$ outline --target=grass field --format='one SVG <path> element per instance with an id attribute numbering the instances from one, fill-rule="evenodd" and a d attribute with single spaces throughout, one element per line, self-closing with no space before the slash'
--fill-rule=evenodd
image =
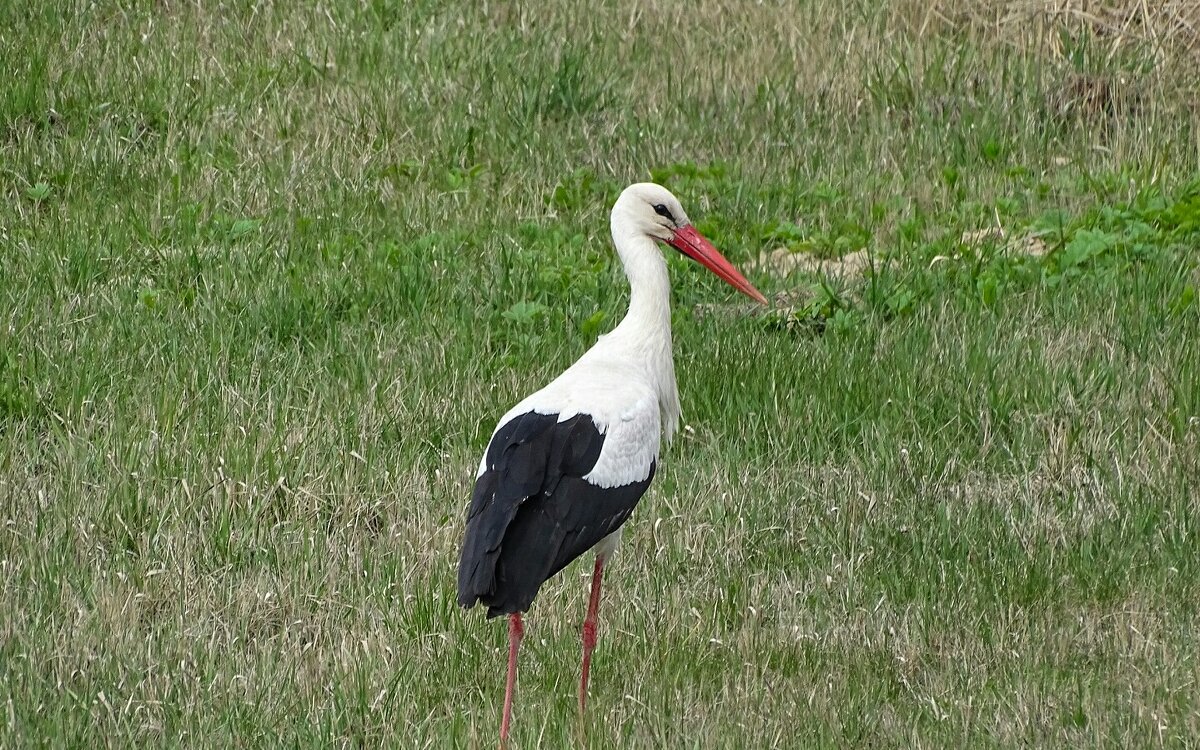
<path id="1" fill-rule="evenodd" d="M 336 0 L 315 4 L 196 2 L 9 3 L 0 16 L 0 642 L 0 747 L 491 747 L 497 737 L 506 627 L 453 604 L 458 543 L 477 460 L 500 413 L 565 367 L 623 315 L 627 291 L 608 239 L 608 208 L 625 183 L 652 178 L 671 186 L 702 230 L 737 264 L 780 249 L 824 260 L 867 251 L 874 274 L 749 273 L 777 306 L 751 315 L 726 286 L 674 257 L 676 360 L 686 425 L 633 519 L 608 580 L 586 729 L 590 747 L 1186 747 L 1200 745 L 1200 176 L 1199 22 L 1190 3 L 976 2 L 608 2 L 584 14 L 570 4 Z M 576 747 L 575 689 L 589 559 L 547 584 L 529 615 L 515 720 L 514 747 Z"/>

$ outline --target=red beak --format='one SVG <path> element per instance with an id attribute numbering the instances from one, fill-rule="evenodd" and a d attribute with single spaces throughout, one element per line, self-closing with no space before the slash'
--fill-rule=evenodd
<path id="1" fill-rule="evenodd" d="M 733 287 L 761 304 L 768 305 L 768 300 L 726 259 L 722 255 L 712 243 L 702 236 L 693 226 L 689 225 L 676 230 L 672 238 L 667 243 L 685 255 L 700 263 Z"/>

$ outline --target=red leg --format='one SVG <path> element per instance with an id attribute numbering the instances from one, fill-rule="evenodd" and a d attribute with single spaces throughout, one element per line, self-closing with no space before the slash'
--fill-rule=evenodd
<path id="1" fill-rule="evenodd" d="M 595 562 L 588 611 L 584 621 L 582 634 L 583 654 L 579 695 L 579 711 L 582 716 L 586 706 L 591 657 L 597 641 L 597 620 L 600 597 L 604 556 L 598 555 Z"/>
<path id="2" fill-rule="evenodd" d="M 516 677 L 517 657 L 524 631 L 521 612 L 516 612 L 509 615 L 509 652 L 506 689 L 500 733 L 500 745 L 502 749 L 506 747 L 508 739 Z"/>

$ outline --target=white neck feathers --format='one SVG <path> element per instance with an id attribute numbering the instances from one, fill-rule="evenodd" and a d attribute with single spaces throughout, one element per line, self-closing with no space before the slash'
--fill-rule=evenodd
<path id="1" fill-rule="evenodd" d="M 619 215 L 615 211 L 612 222 L 613 239 L 631 289 L 629 309 L 622 322 L 605 338 L 626 351 L 632 360 L 644 363 L 647 375 L 657 392 L 665 437 L 669 442 L 677 426 L 680 412 L 673 362 L 671 327 L 670 284 L 665 260 L 655 241 L 644 234 L 630 229 L 619 220 Z"/>

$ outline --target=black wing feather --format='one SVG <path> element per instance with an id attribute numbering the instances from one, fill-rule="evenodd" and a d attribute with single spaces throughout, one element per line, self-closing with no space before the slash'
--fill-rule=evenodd
<path id="1" fill-rule="evenodd" d="M 599 488 L 583 479 L 598 461 L 605 437 L 586 413 L 558 422 L 558 416 L 529 412 L 514 418 L 499 428 L 488 447 L 484 472 L 477 479 L 468 516 L 459 569 L 459 604 L 468 608 L 480 602 L 488 606 L 488 617 L 527 610 L 543 583 L 624 523 L 650 484 L 655 468 L 652 462 L 646 479 L 614 488 Z"/>

